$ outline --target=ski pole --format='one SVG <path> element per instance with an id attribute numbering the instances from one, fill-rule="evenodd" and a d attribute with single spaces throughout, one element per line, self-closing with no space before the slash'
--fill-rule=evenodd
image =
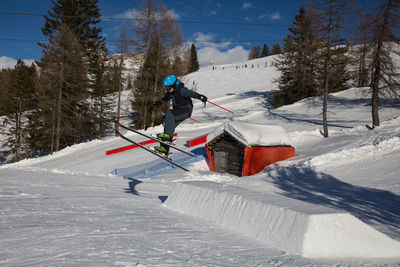
<path id="1" fill-rule="evenodd" d="M 209 102 L 209 103 L 218 107 L 233 114 L 235 116 L 236 116 L 236 112 L 231 111 L 214 103 L 208 100 L 206 101 Z"/>
<path id="2" fill-rule="evenodd" d="M 189 119 L 190 119 L 201 124 L 202 124 L 202 122 L 197 120 L 190 117 Z"/>

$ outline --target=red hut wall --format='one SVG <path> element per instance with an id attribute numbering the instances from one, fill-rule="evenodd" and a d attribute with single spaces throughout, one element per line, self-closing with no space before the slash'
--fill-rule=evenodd
<path id="1" fill-rule="evenodd" d="M 279 146 L 275 147 L 245 147 L 242 171 L 242 176 L 247 176 L 255 174 L 263 170 L 267 166 L 273 163 L 287 159 L 295 156 L 295 148 L 290 146 Z M 208 160 L 208 164 L 211 171 L 215 171 L 215 164 L 213 156 L 208 144 L 205 145 Z"/>
<path id="2" fill-rule="evenodd" d="M 267 166 L 278 161 L 284 160 L 289 158 L 295 156 L 295 148 L 290 146 L 279 146 L 275 147 L 245 147 L 245 153 L 242 171 L 242 176 L 247 176 L 255 174 L 263 170 Z"/>
<path id="3" fill-rule="evenodd" d="M 208 144 L 205 145 L 206 153 L 208 160 L 207 162 L 209 166 L 210 170 L 211 171 L 215 171 L 215 165 L 213 156 Z"/>

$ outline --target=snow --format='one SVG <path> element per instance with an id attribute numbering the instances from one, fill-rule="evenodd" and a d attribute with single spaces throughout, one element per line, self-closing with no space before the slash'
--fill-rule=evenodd
<path id="1" fill-rule="evenodd" d="M 341 213 L 342 214 L 316 215 L 311 216 L 303 241 L 303 255 L 306 257 L 313 257 L 317 258 L 324 257 L 358 257 L 371 258 L 376 257 L 385 258 L 389 257 L 396 258 L 400 257 L 400 242 L 394 240 L 390 238 L 369 226 L 363 223 L 352 215 Z"/>
<path id="2" fill-rule="evenodd" d="M 246 122 L 236 121 L 225 123 L 225 124 L 215 130 L 207 135 L 207 142 L 210 142 L 224 132 L 228 133 L 238 141 L 247 146 L 270 146 L 287 145 L 291 145 L 290 139 L 283 127 L 276 125 L 271 125 L 255 124 Z"/>
<path id="3" fill-rule="evenodd" d="M 216 71 L 205 68 L 182 78 L 187 86 L 205 95 L 215 103 L 236 112 L 236 116 L 212 105 L 206 107 L 199 101 L 194 101 L 195 107 L 192 117 L 204 123 L 187 120 L 178 127 L 177 145 L 183 147 L 187 140 L 213 132 L 224 127 L 249 144 L 269 142 L 275 138 L 265 127 L 273 126 L 286 139 L 273 142 L 288 142 L 296 148 L 296 156 L 269 166 L 263 171 L 253 176 L 239 177 L 228 174 L 210 172 L 205 159 L 187 165 L 189 172 L 174 168 L 150 178 L 125 178 L 115 174 L 115 170 L 139 170 L 149 164 L 158 164 L 158 158 L 144 150 L 136 149 L 106 157 L 105 151 L 128 145 L 126 141 L 114 136 L 69 147 L 52 155 L 0 166 L 0 264 L 6 266 L 41 265 L 199 266 L 306 266 L 399 265 L 400 217 L 400 105 L 382 100 L 380 111 L 381 126 L 371 131 L 371 116 L 370 97 L 364 89 L 354 88 L 330 95 L 328 108 L 329 138 L 322 137 L 322 99 L 306 100 L 276 109 L 271 109 L 272 93 L 278 86 L 272 81 L 280 75 L 271 65 L 273 56 L 236 64 L 217 66 Z M 124 133 L 134 141 L 144 141 L 143 137 L 130 133 Z M 161 125 L 145 131 L 150 134 L 163 131 Z"/>
<path id="4" fill-rule="evenodd" d="M 306 203 L 301 203 L 295 199 L 287 199 L 272 193 L 250 191 L 244 188 L 230 185 L 224 185 L 208 182 L 187 182 L 177 184 L 164 204 L 166 207 L 181 213 L 188 214 L 210 220 L 217 224 L 264 243 L 271 247 L 275 247 L 288 252 L 310 258 L 355 257 L 373 258 L 400 257 L 400 242 L 393 240 L 362 222 L 358 219 L 337 209 Z"/>

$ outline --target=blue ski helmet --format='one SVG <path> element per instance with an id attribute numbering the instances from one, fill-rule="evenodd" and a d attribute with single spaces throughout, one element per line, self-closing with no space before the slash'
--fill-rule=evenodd
<path id="1" fill-rule="evenodd" d="M 168 90 L 175 85 L 179 85 L 180 83 L 180 82 L 175 75 L 169 75 L 165 77 L 163 81 L 163 86 L 164 86 L 166 90 Z"/>

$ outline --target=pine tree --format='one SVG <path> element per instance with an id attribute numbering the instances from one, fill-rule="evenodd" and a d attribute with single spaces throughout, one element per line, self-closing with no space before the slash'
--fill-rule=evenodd
<path id="1" fill-rule="evenodd" d="M 108 76 L 103 72 L 99 78 L 94 85 L 96 89 L 92 91 L 91 96 L 92 101 L 91 108 L 88 114 L 91 117 L 94 124 L 92 123 L 87 124 L 87 133 L 89 133 L 89 137 L 101 138 L 107 134 L 111 130 L 113 125 L 111 121 L 114 116 L 115 118 L 114 105 L 114 100 L 111 96 L 112 91 L 110 87 L 108 87 L 109 81 L 107 80 Z M 105 71 L 106 68 L 103 66 L 100 68 Z"/>
<path id="2" fill-rule="evenodd" d="M 350 76 L 347 70 L 347 66 L 349 60 L 347 56 L 348 48 L 348 44 L 339 44 L 332 46 L 331 51 L 330 67 L 328 78 L 329 89 L 329 93 L 339 92 L 345 90 L 349 88 L 349 82 Z"/>
<path id="3" fill-rule="evenodd" d="M 196 48 L 194 42 L 191 47 L 190 53 L 190 57 L 188 70 L 188 74 L 196 71 L 199 70 L 199 64 L 197 54 Z"/>
<path id="4" fill-rule="evenodd" d="M 319 46 L 311 27 L 311 22 L 306 13 L 305 9 L 301 7 L 298 14 L 295 17 L 294 26 L 289 29 L 290 33 L 284 38 L 285 48 L 285 53 L 280 55 L 276 63 L 277 68 L 281 71 L 281 75 L 278 81 L 279 83 L 279 92 L 274 100 L 280 100 L 280 103 L 275 102 L 274 106 L 279 106 L 279 104 L 290 104 L 302 99 L 316 95 L 318 85 L 316 69 L 316 58 L 319 57 L 318 50 Z"/>
<path id="5" fill-rule="evenodd" d="M 278 44 L 280 43 L 276 43 L 275 45 L 274 43 L 271 53 L 271 55 L 275 55 L 282 54 L 282 49 L 280 45 Z"/>
<path id="6" fill-rule="evenodd" d="M 137 76 L 134 82 L 134 86 L 132 108 L 141 115 L 135 126 L 137 129 L 147 129 L 148 127 L 152 127 L 162 122 L 162 114 L 161 110 L 153 105 L 154 101 L 161 98 L 165 92 L 161 82 L 164 77 L 168 74 L 170 69 L 168 57 L 161 42 L 158 34 L 154 34 L 151 40 L 149 49 L 145 57 L 145 62 L 141 67 Z"/>
<path id="7" fill-rule="evenodd" d="M 40 104 L 41 104 L 45 135 L 47 136 L 50 144 L 49 148 L 49 152 L 57 151 L 67 146 L 87 140 L 92 137 L 88 133 L 93 125 L 90 120 L 89 111 L 89 97 L 87 71 L 87 66 L 84 60 L 84 53 L 74 34 L 66 24 L 61 24 L 58 30 L 50 39 L 48 45 L 43 45 L 43 56 L 41 64 L 41 73 L 39 82 L 42 98 Z"/>
<path id="8" fill-rule="evenodd" d="M 250 50 L 248 58 L 249 60 L 256 59 L 261 57 L 262 49 L 261 51 L 261 46 L 253 46 Z"/>
<path id="9" fill-rule="evenodd" d="M 12 70 L 8 68 L 9 69 L 2 69 L 0 72 L 0 116 L 6 115 L 6 110 L 5 108 L 8 102 L 9 102 L 8 97 L 10 96 L 9 93 L 11 81 Z"/>
<path id="10" fill-rule="evenodd" d="M 102 29 L 96 26 L 100 21 L 100 10 L 97 5 L 98 0 L 52 0 L 53 8 L 52 7 L 53 12 L 48 12 L 48 15 L 44 16 L 45 20 L 45 25 L 41 28 L 44 35 L 50 38 L 57 32 L 58 27 L 62 24 L 66 24 L 73 32 L 76 38 L 83 48 L 84 53 L 88 58 L 88 66 L 91 74 L 95 74 L 95 71 L 100 63 L 102 63 L 101 57 L 105 55 L 107 51 L 105 45 L 105 39 L 101 35 Z"/>
<path id="11" fill-rule="evenodd" d="M 2 146 L 9 150 L 9 154 L 13 155 L 12 161 L 18 161 L 28 155 L 28 148 L 26 140 L 28 134 L 27 127 L 26 113 L 34 106 L 35 101 L 33 98 L 36 71 L 34 66 L 30 67 L 26 66 L 22 60 L 18 60 L 17 64 L 11 74 L 10 86 L 7 92 L 7 103 L 3 106 L 6 115 L 3 120 L 4 126 L 4 132 L 6 139 Z"/>
<path id="12" fill-rule="evenodd" d="M 264 57 L 269 56 L 269 47 L 265 44 L 264 43 L 263 49 L 261 53 L 261 57 Z"/>
<path id="13" fill-rule="evenodd" d="M 97 5 L 98 0 L 52 0 L 53 7 L 52 12 L 48 12 L 48 15 L 44 16 L 46 22 L 42 28 L 43 34 L 50 38 L 56 33 L 58 28 L 62 23 L 67 25 L 73 32 L 77 40 L 82 47 L 84 53 L 84 57 L 87 65 L 87 71 L 89 79 L 88 85 L 91 89 L 93 101 L 92 110 L 89 110 L 87 114 L 91 119 L 93 125 L 87 125 L 85 135 L 92 137 L 100 137 L 112 126 L 105 122 L 110 119 L 111 108 L 111 102 L 107 98 L 108 89 L 105 87 L 107 83 L 105 78 L 107 55 L 107 51 L 105 43 L 105 39 L 101 36 L 102 29 L 96 26 L 100 21 L 100 11 Z"/>
<path id="14" fill-rule="evenodd" d="M 180 56 L 178 55 L 176 55 L 172 64 L 172 68 L 171 71 L 175 76 L 179 77 L 186 74 L 186 73 L 183 62 Z"/>

